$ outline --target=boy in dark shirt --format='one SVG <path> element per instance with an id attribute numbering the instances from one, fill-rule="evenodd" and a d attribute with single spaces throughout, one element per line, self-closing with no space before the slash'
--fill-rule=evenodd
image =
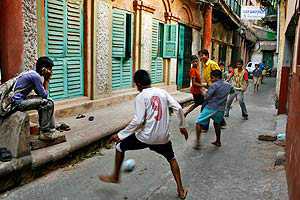
<path id="1" fill-rule="evenodd" d="M 204 125 L 208 123 L 211 118 L 212 120 L 213 118 L 216 137 L 216 141 L 211 143 L 219 147 L 221 146 L 221 139 L 220 141 L 221 133 L 221 126 L 224 116 L 224 112 L 228 94 L 229 94 L 232 89 L 232 86 L 228 83 L 223 80 L 222 79 L 222 72 L 219 70 L 212 70 L 210 77 L 211 75 L 212 84 L 204 94 L 207 104 L 199 115 L 196 121 L 196 140 L 195 149 L 199 149 L 200 147 L 200 139 L 202 128 Z"/>

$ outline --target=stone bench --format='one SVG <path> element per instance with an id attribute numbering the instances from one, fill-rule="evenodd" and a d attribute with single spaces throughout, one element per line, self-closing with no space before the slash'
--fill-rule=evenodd
<path id="1" fill-rule="evenodd" d="M 11 151 L 12 155 L 14 158 L 18 158 L 29 155 L 31 154 L 30 147 L 30 130 L 29 117 L 27 113 L 21 112 L 18 111 L 2 121 L 1 119 L 0 124 L 0 147 L 5 147 Z"/>

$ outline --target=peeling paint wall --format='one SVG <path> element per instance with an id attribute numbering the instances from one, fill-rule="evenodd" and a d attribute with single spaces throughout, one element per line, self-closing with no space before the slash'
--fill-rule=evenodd
<path id="1" fill-rule="evenodd" d="M 107 94 L 111 92 L 111 59 L 112 55 L 111 46 L 112 16 L 112 9 L 111 5 L 110 0 L 96 0 L 95 3 L 95 38 L 96 42 L 95 47 L 95 71 L 95 93 L 96 98 L 99 96 Z"/>
<path id="2" fill-rule="evenodd" d="M 201 49 L 201 38 L 200 31 L 199 31 L 195 29 L 191 30 L 193 31 L 192 34 L 193 39 L 192 40 L 192 55 L 197 55 L 199 50 Z"/>
<path id="3" fill-rule="evenodd" d="M 282 1 L 280 1 L 280 25 L 279 23 L 280 28 L 280 32 L 278 33 L 280 38 L 279 43 L 279 48 L 278 61 L 277 74 L 276 87 L 276 91 L 277 97 L 279 94 L 281 78 L 281 69 L 283 65 L 284 45 L 285 47 L 285 36 L 284 32 L 285 24 L 285 11 L 284 2 Z"/>
<path id="4" fill-rule="evenodd" d="M 176 84 L 177 76 L 177 59 L 173 58 L 171 59 L 170 60 L 170 67 L 169 72 L 170 80 L 170 84 Z"/>
<path id="5" fill-rule="evenodd" d="M 152 52 L 152 13 L 144 12 L 142 12 L 142 23 L 141 30 L 142 28 L 141 35 L 141 66 L 138 66 L 142 69 L 149 70 L 147 71 L 151 72 L 151 68 L 152 58 L 151 54 Z"/>

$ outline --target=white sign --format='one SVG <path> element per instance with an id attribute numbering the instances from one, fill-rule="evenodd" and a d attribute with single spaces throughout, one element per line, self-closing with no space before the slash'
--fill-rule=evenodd
<path id="1" fill-rule="evenodd" d="M 250 6 L 242 6 L 241 9 L 241 19 L 244 20 L 260 20 L 265 17 L 266 13 L 266 10 L 261 8 L 262 7 Z"/>

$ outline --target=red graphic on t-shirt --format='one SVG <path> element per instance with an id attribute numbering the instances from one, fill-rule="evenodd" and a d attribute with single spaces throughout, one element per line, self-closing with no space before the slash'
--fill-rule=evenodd
<path id="1" fill-rule="evenodd" d="M 162 116 L 162 108 L 160 98 L 157 96 L 153 96 L 151 99 L 151 105 L 153 110 L 156 111 L 157 111 L 157 115 L 155 116 L 155 120 L 158 121 L 160 121 Z"/>

